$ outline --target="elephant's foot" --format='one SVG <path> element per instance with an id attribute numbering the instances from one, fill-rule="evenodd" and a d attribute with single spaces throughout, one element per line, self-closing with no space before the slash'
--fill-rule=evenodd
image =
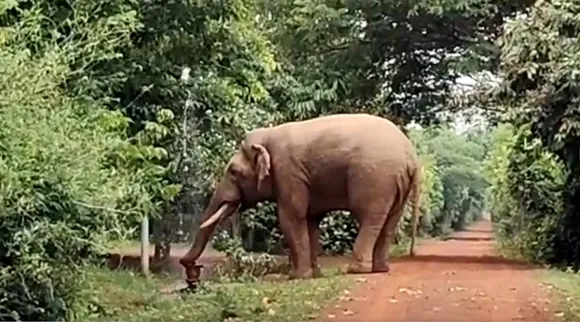
<path id="1" fill-rule="evenodd" d="M 373 268 L 372 263 L 358 262 L 353 262 L 355 263 L 350 263 L 347 267 L 347 274 L 365 274 L 373 272 Z"/>
<path id="2" fill-rule="evenodd" d="M 372 273 L 387 273 L 390 271 L 390 267 L 388 263 L 386 262 L 383 262 L 379 263 L 373 263 Z"/>
<path id="3" fill-rule="evenodd" d="M 289 275 L 288 278 L 289 280 L 302 279 L 309 279 L 314 277 L 314 271 L 311 267 L 306 269 L 298 270 L 292 270 Z"/>

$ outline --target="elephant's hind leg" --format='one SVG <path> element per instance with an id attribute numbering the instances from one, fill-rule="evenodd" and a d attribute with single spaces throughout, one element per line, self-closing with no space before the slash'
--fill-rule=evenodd
<path id="1" fill-rule="evenodd" d="M 378 201 L 369 204 L 361 210 L 357 210 L 355 214 L 359 220 L 359 231 L 353 249 L 353 258 L 354 262 L 347 269 L 347 273 L 370 273 L 373 269 L 373 250 L 378 238 L 385 223 L 387 215 L 394 202 L 393 196 L 386 196 Z"/>
<path id="2" fill-rule="evenodd" d="M 373 251 L 373 265 L 372 272 L 389 272 L 390 268 L 388 262 L 390 251 L 390 245 L 395 235 L 395 231 L 397 223 L 404 213 L 404 207 L 397 206 L 390 212 L 378 238 Z"/>
<path id="3" fill-rule="evenodd" d="M 400 181 L 398 183 L 398 191 L 393 193 L 395 196 L 395 201 L 393 206 L 389 213 L 385 223 L 382 228 L 379 236 L 373 250 L 373 272 L 388 272 L 389 268 L 388 261 L 390 253 L 390 246 L 395 235 L 397 226 L 404 213 L 406 203 L 409 197 L 409 189 L 404 189 L 405 185 Z"/>

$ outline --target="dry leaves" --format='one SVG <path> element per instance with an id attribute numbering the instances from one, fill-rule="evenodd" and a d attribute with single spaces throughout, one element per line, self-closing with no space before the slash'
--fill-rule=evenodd
<path id="1" fill-rule="evenodd" d="M 399 293 L 404 293 L 413 296 L 417 298 L 419 298 L 422 293 L 421 289 L 413 290 L 406 288 L 403 287 L 398 289 Z"/>
<path id="2" fill-rule="evenodd" d="M 341 312 L 345 315 L 348 315 L 349 316 L 354 314 L 354 312 L 348 309 L 346 309 Z"/>

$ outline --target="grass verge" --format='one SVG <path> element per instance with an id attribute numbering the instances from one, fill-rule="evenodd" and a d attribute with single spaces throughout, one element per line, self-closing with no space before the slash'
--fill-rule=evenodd
<path id="1" fill-rule="evenodd" d="M 564 321 L 580 321 L 580 274 L 553 269 L 552 269 L 541 272 L 541 279 L 547 284 L 551 286 L 551 288 L 556 290 L 555 299 L 558 303 L 558 307 L 563 314 L 562 319 Z"/>
<path id="2" fill-rule="evenodd" d="M 92 310 L 79 320 L 86 321 L 200 321 L 260 321 L 264 320 L 275 321 L 302 321 L 315 318 L 322 307 L 328 302 L 336 299 L 349 284 L 349 280 L 335 274 L 322 278 L 298 281 L 280 282 L 216 283 L 205 283 L 197 294 L 170 295 L 161 291 L 176 281 L 175 277 L 152 277 L 148 279 L 130 271 L 122 270 L 113 271 L 100 268 L 92 268 L 87 271 L 87 279 L 83 297 L 91 302 Z"/>

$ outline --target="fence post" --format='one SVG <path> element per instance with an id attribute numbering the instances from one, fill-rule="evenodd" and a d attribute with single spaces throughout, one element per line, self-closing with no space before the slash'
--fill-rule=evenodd
<path id="1" fill-rule="evenodd" d="M 143 216 L 141 224 L 141 271 L 144 276 L 149 276 L 149 257 L 150 253 L 149 248 L 149 221 L 148 216 Z"/>

